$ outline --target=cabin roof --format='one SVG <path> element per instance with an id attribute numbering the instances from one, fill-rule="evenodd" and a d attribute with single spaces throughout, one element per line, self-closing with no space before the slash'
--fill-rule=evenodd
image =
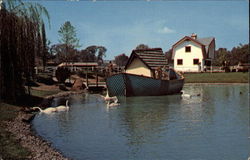
<path id="1" fill-rule="evenodd" d="M 134 58 L 139 58 L 150 70 L 155 69 L 160 66 L 168 65 L 167 61 L 165 57 L 161 48 L 153 48 L 151 49 L 147 49 L 133 50 L 125 67 L 125 70 L 131 64 Z"/>

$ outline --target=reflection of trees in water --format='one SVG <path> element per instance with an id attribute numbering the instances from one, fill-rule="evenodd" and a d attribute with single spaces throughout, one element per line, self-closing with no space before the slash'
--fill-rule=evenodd
<path id="1" fill-rule="evenodd" d="M 157 142 L 163 132 L 167 132 L 168 123 L 165 122 L 169 120 L 169 111 L 171 103 L 175 103 L 179 101 L 179 96 L 164 96 L 160 97 L 133 97 L 127 98 L 125 103 L 123 107 L 124 107 L 120 116 L 122 119 L 120 123 L 126 123 L 121 125 L 126 126 L 128 134 L 124 134 L 129 136 L 127 137 L 129 146 L 137 147 L 142 144 L 150 142 L 151 143 Z"/>

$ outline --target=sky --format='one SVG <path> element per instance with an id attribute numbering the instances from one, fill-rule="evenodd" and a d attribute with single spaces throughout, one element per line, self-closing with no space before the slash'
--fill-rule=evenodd
<path id="1" fill-rule="evenodd" d="M 245 44 L 249 43 L 249 0 L 226 0 L 216 1 L 212 0 L 208 1 L 205 0 L 201 1 L 182 0 L 177 1 L 169 0 L 139 0 L 135 1 L 123 0 L 118 1 L 114 0 L 103 1 L 99 0 L 87 1 L 80 0 L 76 1 L 69 0 L 67 1 L 49 0 L 37 1 L 48 9 L 50 16 L 51 27 L 46 26 L 47 38 L 54 44 L 59 43 L 58 31 L 61 25 L 69 20 L 76 30 L 77 36 L 80 40 L 81 50 L 91 45 L 98 45 L 106 47 L 107 51 L 104 59 L 109 60 L 120 54 L 125 53 L 128 57 L 138 44 L 145 44 L 152 48 L 160 47 L 165 52 L 171 49 L 172 45 L 185 36 L 189 36 L 193 33 L 197 34 L 198 38 L 211 37 L 215 37 L 216 49 L 221 48 L 226 48 L 230 50 L 240 44 Z"/>

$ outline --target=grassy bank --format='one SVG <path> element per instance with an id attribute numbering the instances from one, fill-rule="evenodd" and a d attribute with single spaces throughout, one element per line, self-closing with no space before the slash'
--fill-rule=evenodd
<path id="1" fill-rule="evenodd" d="M 231 72 L 227 73 L 185 73 L 184 75 L 185 79 L 185 83 L 248 83 L 249 74 L 248 72 L 244 73 L 240 72 Z"/>
<path id="2" fill-rule="evenodd" d="M 5 130 L 6 126 L 3 122 L 4 121 L 10 121 L 14 119 L 17 115 L 20 110 L 20 107 L 18 106 L 8 104 L 4 103 L 0 103 L 0 160 L 1 158 L 6 159 L 26 159 L 28 155 L 29 157 L 30 152 L 26 149 L 21 146 L 18 141 L 14 139 L 12 134 Z"/>
<path id="3" fill-rule="evenodd" d="M 57 91 L 47 91 L 31 90 L 31 92 L 32 96 L 28 96 L 23 99 L 22 104 L 14 105 L 9 104 L 5 103 L 0 103 L 0 159 L 27 159 L 28 156 L 30 156 L 30 152 L 25 148 L 24 148 L 20 145 L 19 141 L 14 138 L 12 134 L 5 130 L 6 126 L 7 125 L 3 122 L 6 121 L 10 121 L 16 118 L 16 117 L 22 108 L 22 106 L 29 106 L 36 105 L 40 103 L 43 97 L 57 93 L 59 92 Z"/>

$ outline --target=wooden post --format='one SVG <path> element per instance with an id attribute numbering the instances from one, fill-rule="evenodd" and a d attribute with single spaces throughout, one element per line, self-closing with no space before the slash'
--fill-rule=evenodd
<path id="1" fill-rule="evenodd" d="M 86 86 L 88 89 L 88 70 L 86 73 L 86 82 L 87 86 Z"/>
<path id="2" fill-rule="evenodd" d="M 98 87 L 98 75 L 96 71 L 96 87 Z"/>

